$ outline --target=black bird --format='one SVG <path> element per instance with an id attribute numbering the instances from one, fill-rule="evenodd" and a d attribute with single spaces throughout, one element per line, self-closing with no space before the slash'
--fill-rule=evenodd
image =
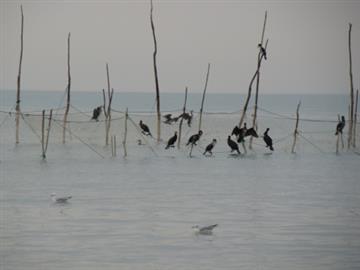
<path id="1" fill-rule="evenodd" d="M 166 124 L 167 124 L 171 125 L 173 122 L 177 122 L 180 116 L 178 117 L 176 117 L 172 118 L 172 114 L 167 114 L 163 116 L 165 119 L 165 121 L 162 121 Z"/>
<path id="2" fill-rule="evenodd" d="M 193 144 L 191 145 L 196 145 L 196 143 L 200 138 L 203 133 L 202 130 L 198 130 L 200 131 L 198 133 L 191 136 L 188 141 L 186 145 Z"/>
<path id="3" fill-rule="evenodd" d="M 336 127 L 336 130 L 335 135 L 339 135 L 337 134 L 340 133 L 342 134 L 343 129 L 345 126 L 346 120 L 345 122 L 345 118 L 343 115 L 341 118 L 341 121 L 339 121 Z"/>
<path id="4" fill-rule="evenodd" d="M 97 107 L 93 110 L 93 114 L 91 120 L 99 121 L 98 118 L 100 114 L 102 109 L 101 110 L 101 106 L 98 106 L 100 107 Z"/>
<path id="5" fill-rule="evenodd" d="M 142 130 L 142 133 L 145 135 L 153 137 L 152 136 L 152 135 L 148 126 L 141 121 L 143 120 L 140 120 L 139 125 Z"/>
<path id="6" fill-rule="evenodd" d="M 248 132 L 248 130 L 246 124 L 245 122 L 243 128 L 239 128 L 238 126 L 235 126 L 233 130 L 231 135 L 235 135 L 237 138 L 237 142 L 239 143 L 243 141 L 246 136 L 249 136 L 253 134 L 253 132 Z M 256 133 L 254 129 L 252 127 L 251 129 Z"/>
<path id="7" fill-rule="evenodd" d="M 238 144 L 235 141 L 231 140 L 231 136 L 228 136 L 227 142 L 230 148 L 231 148 L 231 152 L 236 151 L 237 151 L 238 154 L 241 154 L 239 150 Z"/>
<path id="8" fill-rule="evenodd" d="M 212 150 L 217 142 L 216 138 L 215 140 L 214 138 L 211 143 L 208 145 L 207 146 L 204 153 L 202 154 L 205 155 L 207 154 L 205 153 L 210 153 L 210 155 L 214 154 L 212 152 Z"/>
<path id="9" fill-rule="evenodd" d="M 174 145 L 177 139 L 177 133 L 175 130 L 174 136 L 173 136 L 169 139 L 166 147 L 164 148 L 167 149 L 171 147 L 174 147 Z"/>
<path id="10" fill-rule="evenodd" d="M 265 132 L 264 131 L 264 135 L 263 138 L 266 144 L 266 147 L 269 147 L 271 151 L 274 151 L 272 139 L 268 134 L 268 131 L 271 129 L 267 128 Z"/>
<path id="11" fill-rule="evenodd" d="M 258 48 L 259 47 L 261 52 L 265 59 L 266 60 L 267 60 L 267 56 L 265 48 L 263 48 L 261 44 L 258 44 Z"/>
<path id="12" fill-rule="evenodd" d="M 252 137 L 258 138 L 258 135 L 254 128 L 249 128 L 251 129 L 247 129 L 245 135 L 245 137 L 250 136 L 254 136 Z"/>
<path id="13" fill-rule="evenodd" d="M 185 113 L 181 114 L 178 118 L 182 117 L 184 120 L 187 120 L 187 123 L 190 128 L 191 126 L 191 125 L 193 117 L 193 109 L 192 111 L 191 109 L 190 114 L 189 113 Z"/>

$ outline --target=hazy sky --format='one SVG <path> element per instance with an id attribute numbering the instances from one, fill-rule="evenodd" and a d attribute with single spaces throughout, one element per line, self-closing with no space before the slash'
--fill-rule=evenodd
<path id="1" fill-rule="evenodd" d="M 154 2 L 154 20 L 158 43 L 158 61 L 160 92 L 183 92 L 186 85 L 190 92 L 202 92 L 208 62 L 212 64 L 208 92 L 228 92 L 243 93 L 247 92 L 249 81 L 256 68 L 257 46 L 260 39 L 265 10 L 268 10 L 268 22 L 265 37 L 269 39 L 268 60 L 262 64 L 261 93 L 349 93 L 348 58 L 348 22 L 353 23 L 352 38 L 354 85 L 359 89 L 360 71 L 360 1 L 257 1 L 166 0 Z M 109 62 L 111 85 L 117 91 L 155 91 L 152 61 L 153 43 L 149 17 L 150 1 L 144 1 L 21 1 L 0 1 L 0 33 L 1 37 L 0 64 L 0 89 L 16 89 L 16 80 L 19 60 L 20 42 L 20 4 L 23 4 L 25 21 L 24 32 L 24 51 L 22 75 L 22 88 L 34 90 L 64 90 L 67 83 L 67 34 L 71 31 L 71 60 L 72 90 L 77 91 L 97 91 L 106 87 L 105 63 Z"/>

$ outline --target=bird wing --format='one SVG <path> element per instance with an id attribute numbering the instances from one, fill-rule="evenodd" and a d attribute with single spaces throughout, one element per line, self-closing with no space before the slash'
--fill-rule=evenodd
<path id="1" fill-rule="evenodd" d="M 206 226 L 201 228 L 200 231 L 210 231 L 214 229 L 214 228 L 218 226 L 218 224 L 214 224 L 212 225 Z"/>
<path id="2" fill-rule="evenodd" d="M 251 128 L 247 130 L 245 134 L 245 138 L 247 136 L 252 136 L 257 138 L 258 136 L 258 135 L 255 130 L 254 128 Z"/>

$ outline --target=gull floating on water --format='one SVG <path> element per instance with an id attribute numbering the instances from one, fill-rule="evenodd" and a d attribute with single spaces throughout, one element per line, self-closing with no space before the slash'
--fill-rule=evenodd
<path id="1" fill-rule="evenodd" d="M 55 193 L 52 193 L 51 195 L 51 199 L 52 199 L 54 203 L 67 203 L 68 201 L 68 200 L 72 198 L 72 196 L 68 196 L 62 197 L 57 198 Z"/>
<path id="2" fill-rule="evenodd" d="M 218 224 L 213 224 L 215 225 L 203 226 L 205 227 L 200 227 L 197 225 L 196 225 L 192 227 L 195 231 L 196 234 L 206 235 L 210 235 L 212 234 L 212 230 L 216 227 L 219 225 Z"/>

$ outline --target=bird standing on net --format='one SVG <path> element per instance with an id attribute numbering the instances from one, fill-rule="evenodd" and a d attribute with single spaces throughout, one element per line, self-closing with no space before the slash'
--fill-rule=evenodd
<path id="1" fill-rule="evenodd" d="M 211 143 L 207 145 L 207 146 L 203 154 L 203 155 L 207 155 L 205 154 L 208 153 L 211 155 L 213 154 L 212 151 L 212 150 L 216 144 L 217 142 L 216 138 L 215 140 L 214 138 Z"/>
<path id="2" fill-rule="evenodd" d="M 341 121 L 339 121 L 336 127 L 336 130 L 335 135 L 338 135 L 339 133 L 342 134 L 342 132 L 345 126 L 346 120 L 345 122 L 345 118 L 343 115 L 341 118 Z"/>
<path id="3" fill-rule="evenodd" d="M 140 120 L 139 125 L 142 130 L 142 133 L 147 136 L 151 136 L 152 138 L 152 135 L 148 126 L 141 121 L 143 120 Z"/>
<path id="4" fill-rule="evenodd" d="M 229 134 L 227 141 L 228 146 L 231 148 L 231 154 L 233 151 L 237 151 L 238 154 L 242 154 L 241 153 L 239 150 L 238 144 L 234 141 L 232 140 L 230 135 Z"/>
<path id="5" fill-rule="evenodd" d="M 177 131 L 175 131 L 174 136 L 173 136 L 169 139 L 166 147 L 164 148 L 167 149 L 171 147 L 174 147 L 174 145 L 177 140 Z"/>
<path id="6" fill-rule="evenodd" d="M 190 144 L 194 145 L 198 145 L 196 143 L 200 138 L 203 133 L 202 130 L 198 130 L 200 131 L 198 133 L 191 136 L 188 141 L 186 145 L 190 145 Z"/>
<path id="7" fill-rule="evenodd" d="M 98 118 L 100 116 L 102 109 L 100 105 L 99 107 L 97 107 L 93 110 L 93 114 L 91 120 L 99 121 Z"/>
<path id="8" fill-rule="evenodd" d="M 266 147 L 269 147 L 271 151 L 274 151 L 272 139 L 268 134 L 268 133 L 270 129 L 268 127 L 264 133 L 264 134 L 263 138 L 265 143 L 266 143 Z"/>

